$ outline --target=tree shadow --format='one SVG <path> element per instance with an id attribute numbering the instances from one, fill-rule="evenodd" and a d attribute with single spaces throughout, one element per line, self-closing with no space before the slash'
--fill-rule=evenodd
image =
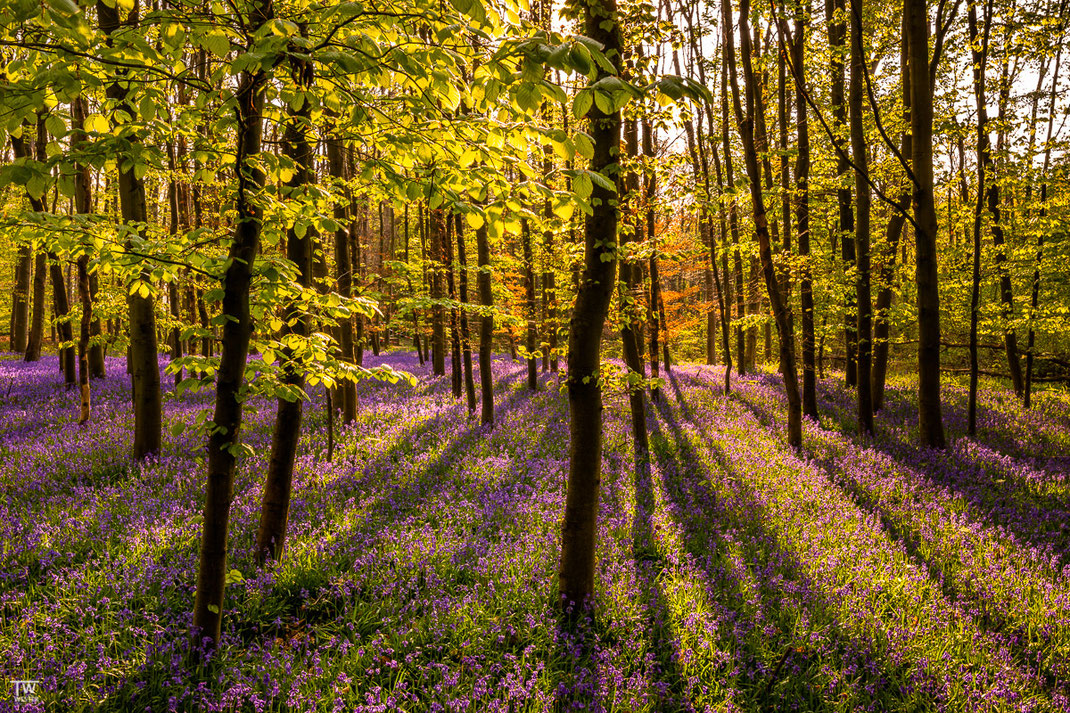
<path id="1" fill-rule="evenodd" d="M 1025 547 L 1036 549 L 1039 561 L 1050 560 L 1059 567 L 1070 564 L 1070 530 L 1065 526 L 1070 520 L 1070 494 L 1046 491 L 1038 483 L 1057 475 L 1030 467 L 1020 462 L 1011 462 L 990 451 L 987 443 L 976 444 L 963 440 L 952 442 L 945 451 L 924 448 L 911 441 L 913 430 L 887 427 L 887 419 L 878 418 L 875 437 L 860 445 L 858 435 L 845 431 L 839 432 L 843 448 L 869 448 L 891 459 L 901 472 L 897 477 L 907 477 L 936 491 L 945 490 L 953 497 L 961 497 L 968 507 L 968 512 L 986 526 L 1006 531 Z M 775 419 L 769 404 L 757 403 L 747 394 L 738 394 L 739 401 L 747 406 L 762 425 L 768 429 Z M 812 439 L 804 439 L 804 446 L 811 457 L 829 459 L 831 446 Z M 839 392 L 826 386 L 821 392 L 832 396 L 821 404 L 823 412 L 844 408 L 836 405 Z M 901 409 L 905 397 L 891 396 L 891 408 Z M 831 439 L 837 436 L 833 433 L 824 438 Z"/>
<path id="2" fill-rule="evenodd" d="M 919 689 L 937 697 L 938 682 L 926 674 L 911 672 L 908 664 L 896 664 L 877 657 L 871 645 L 844 630 L 832 604 L 792 554 L 763 523 L 765 507 L 744 480 L 746 475 L 735 471 L 723 449 L 707 433 L 700 436 L 719 473 L 711 472 L 668 403 L 655 406 L 666 431 L 656 428 L 657 447 L 653 448 L 669 513 L 680 528 L 687 555 L 700 574 L 708 597 L 720 613 L 720 636 L 737 660 L 725 664 L 725 674 L 735 673 L 733 681 L 750 706 L 764 710 L 836 708 L 844 704 L 841 694 L 860 695 L 881 707 L 888 708 L 909 700 Z M 913 679 L 919 687 L 914 693 L 903 692 L 898 683 Z M 797 627 L 811 621 L 812 630 L 797 631 Z M 712 485 L 719 482 L 721 493 Z"/>

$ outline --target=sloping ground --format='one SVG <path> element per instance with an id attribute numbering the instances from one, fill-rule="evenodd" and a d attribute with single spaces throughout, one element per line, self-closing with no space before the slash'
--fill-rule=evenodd
<path id="1" fill-rule="evenodd" d="M 41 706 L 59 710 L 409 711 L 676 710 L 1070 710 L 1070 402 L 1049 392 L 1025 415 L 1003 391 L 983 392 L 980 442 L 962 441 L 964 393 L 946 390 L 951 447 L 945 455 L 914 450 L 912 394 L 892 387 L 876 440 L 860 444 L 852 434 L 850 394 L 831 380 L 822 383 L 823 429 L 807 424 L 802 458 L 781 444 L 782 405 L 776 376 L 737 380 L 730 398 L 720 394 L 720 368 L 679 366 L 650 415 L 650 468 L 633 465 L 623 394 L 608 394 L 596 614 L 577 632 L 560 631 L 554 613 L 558 532 L 567 462 L 567 403 L 555 380 L 542 377 L 543 392 L 527 393 L 520 365 L 496 361 L 498 426 L 484 431 L 412 355 L 391 355 L 383 360 L 420 377 L 418 387 L 362 384 L 359 424 L 338 433 L 334 461 L 328 464 L 322 393 L 316 393 L 301 450 L 285 561 L 275 570 L 257 572 L 250 557 L 274 408 L 269 402 L 251 404 L 244 435 L 258 454 L 241 463 L 231 520 L 233 580 L 227 596 L 224 645 L 208 665 L 186 665 L 202 493 L 201 436 L 177 427 L 208 407 L 207 395 L 167 403 L 165 449 L 159 460 L 133 467 L 126 455 L 132 436 L 125 379 L 111 377 L 95 394 L 95 421 L 86 428 L 75 426 L 76 394 L 64 392 L 54 357 L 35 365 L 0 360 L 0 681 L 40 679 Z M 122 360 L 109 361 L 109 374 L 123 374 Z"/>

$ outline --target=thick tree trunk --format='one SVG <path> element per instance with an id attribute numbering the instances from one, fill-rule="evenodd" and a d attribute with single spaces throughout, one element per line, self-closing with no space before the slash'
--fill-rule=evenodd
<path id="1" fill-rule="evenodd" d="M 922 444 L 934 448 L 943 448 L 945 444 L 940 397 L 940 319 L 936 240 L 938 228 L 933 189 L 933 94 L 929 78 L 929 25 L 926 0 L 904 0 L 911 81 L 911 131 L 913 139 L 913 170 L 915 177 L 913 201 L 915 221 L 916 271 L 919 347 L 918 352 L 919 386 L 919 435 Z"/>
<path id="2" fill-rule="evenodd" d="M 15 286 L 12 301 L 12 312 L 10 345 L 11 351 L 18 353 L 25 353 L 27 344 L 29 321 L 29 296 L 32 269 L 33 255 L 32 248 L 28 245 L 19 245 L 16 261 Z"/>
<path id="3" fill-rule="evenodd" d="M 217 377 L 215 406 L 212 421 L 215 426 L 208 443 L 208 474 L 194 609 L 192 623 L 195 635 L 204 638 L 213 649 L 219 642 L 227 560 L 227 534 L 236 458 L 239 451 L 242 420 L 241 394 L 251 335 L 250 290 L 252 271 L 259 248 L 263 212 L 253 197 L 264 188 L 266 176 L 250 159 L 260 154 L 265 90 L 269 81 L 268 73 L 262 71 L 242 73 L 236 90 L 237 124 L 236 170 L 238 177 L 235 229 L 223 282 L 222 312 L 228 317 L 223 327 L 222 350 Z M 252 33 L 274 15 L 270 0 L 261 0 L 254 8 L 248 23 Z"/>
<path id="4" fill-rule="evenodd" d="M 868 179 L 869 168 L 863 114 L 863 99 L 866 65 L 863 30 L 860 11 L 855 0 L 851 0 L 851 23 L 850 128 L 852 151 L 855 168 L 856 218 L 855 229 L 857 320 L 857 412 L 859 433 L 873 434 L 873 415 L 871 369 L 872 330 L 870 276 L 870 226 L 871 194 Z"/>
<path id="5" fill-rule="evenodd" d="M 140 459 L 159 451 L 162 426 L 162 397 L 158 358 L 157 337 L 154 298 L 151 290 L 145 297 L 138 290 L 128 296 L 130 348 L 128 366 L 131 375 L 134 406 L 134 458 Z M 121 215 L 125 223 L 143 223 L 147 221 L 147 209 L 146 194 L 143 180 L 137 177 L 133 165 L 127 170 L 120 170 L 118 176 L 118 193 Z M 119 29 L 121 25 L 136 26 L 139 21 L 136 8 L 126 19 L 121 21 L 117 5 L 110 6 L 103 2 L 98 2 L 97 7 L 100 29 L 109 37 Z M 108 98 L 124 107 L 131 116 L 137 116 L 137 110 L 126 102 L 130 86 L 123 81 L 121 69 L 114 80 L 107 85 L 106 92 Z M 151 272 L 145 268 L 138 278 L 147 284 L 151 281 Z M 134 246 L 128 241 L 128 249 Z"/>
<path id="6" fill-rule="evenodd" d="M 565 508 L 562 524 L 562 548 L 558 573 L 560 597 L 565 610 L 573 612 L 588 603 L 593 592 L 602 450 L 601 337 L 615 283 L 618 210 L 614 192 L 595 185 L 591 197 L 592 213 L 586 217 L 584 234 L 585 256 L 583 272 L 570 324 L 567 383 L 570 415 L 569 472 Z M 606 115 L 595 104 L 588 112 L 594 151 L 589 168 L 602 174 L 619 188 L 618 159 L 621 120 L 619 111 Z M 615 0 L 587 0 L 583 4 L 585 34 L 603 45 L 603 50 L 611 63 L 619 62 L 622 45 Z"/>

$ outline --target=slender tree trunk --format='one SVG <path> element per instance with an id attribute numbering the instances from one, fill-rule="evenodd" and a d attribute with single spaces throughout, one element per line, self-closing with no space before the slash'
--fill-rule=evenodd
<path id="1" fill-rule="evenodd" d="M 637 170 L 632 169 L 625 175 L 624 184 L 627 215 L 632 221 L 632 229 L 622 231 L 620 235 L 621 252 L 628 256 L 620 261 L 618 297 L 620 308 L 622 352 L 629 375 L 644 380 L 646 375 L 640 350 L 643 333 L 639 316 L 640 305 L 639 300 L 640 285 L 638 267 L 634 256 L 628 255 L 630 246 L 641 242 L 642 225 L 639 209 L 639 184 Z M 648 459 L 649 447 L 646 419 L 645 389 L 629 382 L 628 393 L 632 430 L 634 457 L 638 468 Z M 628 158 L 634 163 L 639 153 L 638 123 L 633 117 L 623 123 L 624 143 Z"/>
<path id="2" fill-rule="evenodd" d="M 1016 395 L 1022 397 L 1024 390 L 1024 381 L 1017 343 L 1017 335 L 1012 323 L 1014 316 L 1013 291 L 1009 271 L 1006 264 L 1007 260 L 1001 205 L 1001 174 L 990 161 L 989 172 L 991 179 L 986 185 L 988 209 L 991 216 L 991 230 L 993 245 L 995 249 L 995 263 L 999 278 L 1000 299 L 1002 306 L 1005 351 L 1012 383 Z M 1010 82 L 1007 69 L 1008 61 L 1005 55 L 999 98 L 999 121 L 1000 131 L 997 152 L 1000 156 L 1000 171 L 1005 175 L 1007 160 L 1004 153 L 1003 146 L 1007 123 L 1006 113 L 1010 90 Z"/>
<path id="3" fill-rule="evenodd" d="M 81 313 L 77 354 L 78 358 L 78 374 L 80 398 L 79 425 L 89 421 L 91 415 L 90 364 L 90 342 L 93 319 L 93 302 L 88 268 L 89 254 L 81 254 L 77 259 L 78 292 L 81 304 Z M 74 207 L 78 214 L 85 215 L 92 212 L 92 189 L 90 169 L 87 164 L 78 163 L 75 167 L 74 184 Z M 87 103 L 84 95 L 80 95 L 73 100 L 71 107 L 72 129 L 70 140 L 72 152 L 76 152 L 82 149 L 87 140 L 84 128 L 84 123 L 87 113 Z"/>
<path id="4" fill-rule="evenodd" d="M 471 339 L 468 316 L 468 268 L 466 248 L 462 227 L 463 220 L 461 215 L 457 213 L 455 221 L 457 243 L 459 286 L 460 300 L 462 304 L 460 312 L 460 323 L 463 359 L 463 367 L 464 385 L 469 415 L 474 414 L 476 406 L 476 399 L 473 373 Z"/>
<path id="5" fill-rule="evenodd" d="M 731 3 L 727 0 L 723 4 L 723 15 L 725 30 L 725 51 L 728 57 L 733 103 L 743 145 L 753 207 L 756 234 L 758 239 L 762 271 L 778 331 L 781 373 L 783 377 L 788 405 L 787 431 L 788 443 L 795 450 L 801 449 L 802 440 L 801 425 L 801 400 L 799 392 L 791 327 L 790 308 L 784 300 L 773 261 L 764 201 L 757 147 L 760 143 L 754 137 L 754 117 L 764 110 L 751 63 L 752 51 L 749 16 L 750 0 L 741 0 L 739 12 L 739 33 L 741 40 L 741 54 L 746 92 L 746 114 L 743 110 L 736 77 L 734 39 L 731 27 Z"/>
<path id="6" fill-rule="evenodd" d="M 889 350 L 889 327 L 888 312 L 892 303 L 897 253 L 911 202 L 911 184 L 908 178 L 899 195 L 887 225 L 884 259 L 879 271 L 878 292 L 874 310 L 874 338 L 872 380 L 873 408 L 877 412 L 882 408 L 886 380 Z M 912 155 L 912 137 L 909 129 L 910 117 L 910 83 L 909 54 L 907 50 L 907 31 L 904 14 L 902 27 L 900 62 L 903 115 L 905 128 L 900 138 L 900 155 L 909 161 Z"/>
<path id="7" fill-rule="evenodd" d="M 1038 309 L 1041 277 L 1040 273 L 1044 244 L 1044 231 L 1038 231 L 1036 259 L 1031 285 L 1031 306 L 1027 344 L 1026 368 L 1023 401 L 1024 408 L 1029 409 L 1031 405 L 1035 335 L 1035 316 Z M 1040 191 L 1041 208 L 1039 214 L 1042 220 L 1047 214 L 1048 183 L 1047 178 L 1051 157 L 1056 95 L 1058 91 L 1059 73 L 1061 64 L 1062 42 L 1060 41 L 1056 56 L 1055 69 L 1053 75 L 1049 101 L 1047 139 L 1045 145 L 1044 159 L 1042 173 L 1043 182 Z M 1064 2 L 1061 7 L 1060 16 L 1060 24 L 1062 25 Z"/>
<path id="8" fill-rule="evenodd" d="M 460 398 L 462 391 L 463 384 L 461 364 L 461 350 L 458 311 L 454 306 L 450 311 L 451 365 L 451 382 L 454 398 Z M 456 305 L 457 299 L 453 243 L 454 225 L 448 213 L 446 217 L 447 224 L 445 232 L 444 252 L 442 256 L 443 263 L 446 267 L 446 277 L 449 300 Z"/>
<path id="9" fill-rule="evenodd" d="M 870 273 L 870 227 L 871 195 L 868 180 L 869 169 L 863 111 L 864 73 L 866 69 L 865 43 L 860 10 L 855 0 L 851 0 L 851 43 L 850 108 L 850 129 L 853 159 L 855 166 L 856 219 L 855 228 L 856 263 L 857 329 L 857 412 L 859 433 L 873 434 L 873 415 L 871 369 L 871 351 L 872 339 Z"/>
<path id="10" fill-rule="evenodd" d="M 444 297 L 443 293 L 441 255 L 445 238 L 446 223 L 444 211 L 440 208 L 431 209 L 429 237 L 431 261 L 430 266 L 430 277 L 431 296 L 435 303 L 432 308 L 432 373 L 437 376 L 445 376 L 445 336 L 444 309 L 440 302 Z"/>
<path id="11" fill-rule="evenodd" d="M 302 425 L 304 380 L 301 364 L 293 364 L 294 350 L 286 348 L 282 353 L 283 385 L 291 391 L 277 399 L 277 412 L 263 494 L 255 550 L 258 563 L 262 564 L 268 559 L 279 560 L 283 554 L 291 495 L 294 465 Z M 304 102 L 286 121 L 282 141 L 282 153 L 294 161 L 295 171 L 286 185 L 288 192 L 286 196 L 291 201 L 301 200 L 302 195 L 314 181 L 314 152 L 306 134 L 309 121 L 309 102 Z M 303 235 L 290 228 L 287 235 L 287 258 L 298 267 L 298 281 L 303 290 L 312 287 L 314 230 L 310 228 Z M 309 327 L 302 300 L 290 305 L 283 332 L 307 339 Z M 314 82 L 312 61 L 290 56 L 290 70 L 297 86 L 306 92 Z M 326 264 L 322 270 L 326 277 Z"/>
<path id="12" fill-rule="evenodd" d="M 24 358 L 26 362 L 40 361 L 43 339 L 44 316 L 46 308 L 46 275 L 47 265 L 46 254 L 40 246 L 27 249 L 34 255 L 32 275 L 33 299 L 28 336 L 26 343 Z M 24 138 L 12 136 L 11 140 L 14 158 L 31 158 L 30 150 Z M 36 198 L 27 194 L 32 209 L 36 212 L 45 212 L 45 206 L 41 198 Z M 38 119 L 37 132 L 44 132 L 44 119 Z M 24 135 L 28 128 L 28 124 L 23 124 Z"/>
<path id="13" fill-rule="evenodd" d="M 913 145 L 913 170 L 915 177 L 913 200 L 915 220 L 916 270 L 919 345 L 918 351 L 919 373 L 919 430 L 921 444 L 941 449 L 945 446 L 940 397 L 940 319 L 936 240 L 938 227 L 933 190 L 933 94 L 929 78 L 929 25 L 926 0 L 904 0 L 911 81 L 911 129 Z"/>
<path id="14" fill-rule="evenodd" d="M 331 211 L 338 226 L 334 235 L 334 251 L 337 289 L 340 296 L 344 298 L 351 298 L 353 294 L 353 269 L 349 247 L 349 235 L 346 229 L 346 204 L 341 201 L 336 201 Z M 356 384 L 349 380 L 343 380 L 337 388 L 340 403 L 333 402 L 331 406 L 342 409 L 342 422 L 348 424 L 356 421 L 357 411 L 357 395 Z M 342 140 L 333 134 L 325 141 L 329 174 L 336 182 L 341 183 L 345 180 L 345 164 Z M 337 329 L 342 360 L 351 364 L 355 363 L 353 318 L 350 316 L 337 319 Z"/>
<path id="15" fill-rule="evenodd" d="M 646 238 L 652 248 L 649 260 L 650 354 L 651 378 L 656 380 L 659 376 L 658 354 L 661 337 L 661 328 L 664 323 L 664 311 L 659 307 L 661 303 L 661 291 L 658 254 L 659 247 L 656 232 L 656 216 L 654 207 L 657 187 L 654 163 L 655 159 L 653 130 L 649 118 L 645 118 L 642 123 L 643 134 L 642 141 L 643 154 L 646 162 L 644 169 L 643 196 L 645 206 Z M 657 401 L 660 397 L 660 390 L 655 382 L 651 387 L 651 399 Z M 666 359 L 666 372 L 669 367 Z"/>
<path id="16" fill-rule="evenodd" d="M 738 222 L 738 205 L 734 194 L 729 203 L 728 214 L 729 226 L 732 239 L 735 283 L 734 292 L 736 309 L 735 314 L 737 322 L 736 329 L 736 362 L 738 375 L 746 375 L 746 348 L 744 330 L 740 322 L 745 316 L 743 271 Z M 735 184 L 731 148 L 729 138 L 729 106 L 728 83 L 729 62 L 726 54 L 723 51 L 721 80 L 722 108 L 722 137 L 726 185 L 734 191 Z M 725 186 L 719 186 L 723 196 Z M 728 273 L 725 269 L 726 281 Z"/>
<path id="17" fill-rule="evenodd" d="M 237 115 L 236 169 L 238 178 L 235 229 L 223 282 L 222 313 L 228 317 L 223 326 L 222 349 L 217 377 L 213 429 L 208 442 L 208 474 L 196 590 L 192 624 L 196 636 L 206 639 L 209 647 L 215 648 L 219 643 L 227 559 L 227 534 L 236 458 L 240 448 L 240 431 L 242 423 L 242 391 L 252 326 L 250 311 L 250 283 L 260 241 L 263 213 L 254 196 L 264 188 L 266 177 L 254 160 L 261 150 L 264 97 L 269 81 L 268 72 L 259 71 L 241 73 L 235 95 Z M 253 33 L 274 15 L 270 0 L 261 0 L 254 6 L 248 23 Z"/>
<path id="18" fill-rule="evenodd" d="M 842 146 L 847 122 L 847 107 L 844 96 L 845 86 L 846 24 L 842 18 L 846 13 L 845 0 L 826 0 L 826 15 L 830 48 L 831 86 L 831 99 L 833 106 L 833 128 L 837 144 Z M 851 209 L 851 190 L 843 185 L 842 180 L 851 169 L 845 151 L 837 157 L 837 173 L 841 178 L 840 186 L 837 190 L 838 218 L 838 229 L 841 245 L 841 257 L 845 274 L 855 265 L 855 243 L 851 238 L 855 229 L 853 213 Z M 854 291 L 848 287 L 845 299 L 845 381 L 848 386 L 855 386 L 857 382 L 856 362 L 857 340 L 857 321 Z"/>
<path id="19" fill-rule="evenodd" d="M 481 425 L 494 426 L 493 382 L 492 361 L 494 327 L 491 264 L 489 238 L 485 223 L 476 230 L 478 271 L 477 282 L 480 304 L 485 310 L 480 319 L 480 335 L 479 356 L 481 399 Z"/>
<path id="20" fill-rule="evenodd" d="M 128 367 L 131 374 L 134 409 L 134 436 L 133 455 L 137 460 L 159 451 L 162 433 L 162 395 L 158 359 L 157 334 L 154 297 L 151 288 L 146 296 L 136 290 L 128 296 L 130 345 Z M 118 192 L 121 215 L 124 222 L 138 224 L 147 222 L 147 205 L 144 181 L 136 176 L 134 167 L 130 166 L 127 170 L 118 170 Z M 109 6 L 104 2 L 97 2 L 97 9 L 100 28 L 109 38 L 124 25 L 132 27 L 137 26 L 139 22 L 136 6 L 124 21 L 120 19 L 118 5 Z M 121 106 L 131 116 L 137 116 L 137 110 L 128 103 L 129 84 L 123 81 L 124 71 L 119 69 L 115 78 L 106 88 L 107 97 Z M 151 280 L 151 273 L 147 268 L 136 278 L 148 285 Z M 133 248 L 133 244 L 128 240 L 127 248 Z"/>
<path id="21" fill-rule="evenodd" d="M 535 280 L 530 227 L 525 217 L 521 222 L 521 238 L 523 258 L 524 311 L 526 323 L 526 331 L 525 348 L 527 352 L 527 385 L 530 391 L 536 391 L 538 387 L 537 376 L 537 358 L 535 354 L 537 346 L 536 299 Z"/>
<path id="22" fill-rule="evenodd" d="M 970 308 L 969 357 L 970 363 L 967 434 L 973 438 L 976 434 L 976 409 L 978 374 L 978 321 L 981 273 L 981 234 L 986 188 L 986 170 L 991 163 L 986 96 L 985 97 L 986 70 L 991 24 L 991 0 L 987 1 L 985 9 L 983 29 L 979 30 L 976 5 L 971 4 L 968 9 L 968 24 L 972 57 L 974 93 L 977 110 L 977 194 L 975 205 L 972 235 L 972 270 Z"/>
<path id="23" fill-rule="evenodd" d="M 805 51 L 806 33 L 805 18 L 809 10 L 808 3 L 796 6 L 793 37 L 788 33 L 785 19 L 781 34 L 789 39 L 792 62 L 795 97 L 797 139 L 797 155 L 795 171 L 796 200 L 795 205 L 798 252 L 800 257 L 800 292 L 803 372 L 802 403 L 803 414 L 817 422 L 819 418 L 816 396 L 815 340 L 812 267 L 810 257 L 810 209 L 809 180 L 811 164 L 807 95 L 805 75 Z"/>
<path id="24" fill-rule="evenodd" d="M 594 586 L 597 522 L 602 451 L 601 338 L 615 282 L 618 211 L 615 193 L 595 185 L 591 197 L 592 213 L 586 217 L 584 234 L 585 256 L 583 272 L 570 324 L 567 381 L 570 415 L 569 473 L 562 529 L 562 547 L 558 575 L 561 601 L 567 611 L 575 611 L 589 602 Z M 588 113 L 594 150 L 589 168 L 602 174 L 619 188 L 618 151 L 621 121 L 619 111 L 606 115 L 594 104 Z M 612 64 L 619 61 L 622 44 L 615 0 L 587 0 L 582 4 L 584 16 L 584 33 L 603 45 L 603 51 Z"/>
<path id="25" fill-rule="evenodd" d="M 67 346 L 60 347 L 59 354 L 66 388 L 71 389 L 77 383 L 76 368 L 76 347 L 74 343 L 73 330 L 70 320 L 70 310 L 69 297 L 58 255 L 51 252 L 47 254 L 53 290 L 53 310 L 58 339 Z"/>
<path id="26" fill-rule="evenodd" d="M 106 374 L 105 365 L 105 353 L 101 321 L 94 316 L 90 323 L 90 337 L 92 341 L 89 346 L 88 358 L 90 378 L 97 379 L 104 379 Z M 97 273 L 93 272 L 89 274 L 89 290 L 91 302 L 96 303 L 99 290 Z"/>

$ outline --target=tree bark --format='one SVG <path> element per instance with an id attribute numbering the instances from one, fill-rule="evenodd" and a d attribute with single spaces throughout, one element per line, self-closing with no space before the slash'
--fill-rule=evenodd
<path id="1" fill-rule="evenodd" d="M 826 0 L 826 16 L 830 49 L 831 85 L 831 99 L 833 106 L 833 131 L 837 142 L 842 148 L 844 129 L 847 123 L 847 107 L 844 96 L 845 84 L 846 24 L 841 16 L 846 13 L 845 0 Z M 855 243 L 851 238 L 855 229 L 853 213 L 851 207 L 851 190 L 841 184 L 837 191 L 838 217 L 837 229 L 840 239 L 844 274 L 848 273 L 855 266 Z M 853 291 L 848 286 L 845 301 L 845 381 L 848 386 L 855 386 L 857 382 L 856 360 L 857 340 L 857 317 Z M 837 174 L 842 181 L 850 169 L 845 149 L 837 154 Z"/>
<path id="2" fill-rule="evenodd" d="M 257 561 L 262 565 L 267 559 L 280 560 L 284 549 L 292 487 L 294 464 L 302 425 L 304 379 L 301 366 L 293 362 L 293 349 L 284 349 L 282 353 L 282 383 L 292 391 L 277 398 L 277 412 L 263 494 L 255 550 Z M 293 160 L 296 169 L 288 182 L 286 197 L 291 201 L 302 200 L 302 195 L 314 181 L 314 153 L 306 132 L 309 121 L 309 104 L 306 100 L 297 110 L 292 110 L 283 130 L 282 149 L 284 154 Z M 291 228 L 288 232 L 286 244 L 287 259 L 298 267 L 298 282 L 303 290 L 312 287 L 314 230 L 310 228 L 302 234 Z M 309 326 L 302 301 L 298 300 L 288 306 L 289 312 L 283 328 L 283 335 L 292 334 L 300 338 L 308 338 Z M 299 90 L 308 92 L 313 82 L 313 66 L 310 60 L 290 56 L 290 74 Z"/>
<path id="3" fill-rule="evenodd" d="M 219 643 L 227 559 L 227 533 L 235 467 L 242 421 L 241 389 L 243 384 L 252 328 L 249 291 L 253 268 L 259 247 L 263 213 L 254 196 L 263 189 L 267 177 L 250 159 L 260 154 L 265 90 L 269 82 L 268 73 L 262 70 L 242 73 L 236 91 L 237 121 L 236 171 L 238 178 L 235 229 L 223 282 L 222 312 L 229 318 L 224 322 L 212 428 L 208 444 L 208 475 L 192 629 L 214 649 Z M 270 0 L 261 0 L 254 7 L 248 23 L 253 33 L 274 15 Z"/>
<path id="4" fill-rule="evenodd" d="M 133 456 L 139 460 L 160 450 L 162 423 L 162 398 L 159 368 L 154 298 L 151 289 L 147 296 L 142 296 L 138 290 L 128 296 L 130 346 L 128 368 L 131 375 L 134 404 L 134 437 Z M 144 181 L 136 176 L 134 167 L 130 166 L 127 170 L 118 170 L 118 195 L 122 219 L 125 223 L 142 224 L 147 221 L 147 205 Z M 124 24 L 131 27 L 138 26 L 139 20 L 136 7 L 124 21 L 120 19 L 118 5 L 111 6 L 100 0 L 96 6 L 101 30 L 107 35 L 109 44 L 113 35 Z M 115 79 L 107 85 L 106 96 L 124 108 L 130 116 L 137 116 L 137 111 L 128 100 L 129 85 L 123 81 L 124 71 L 118 70 Z M 145 268 L 138 278 L 147 285 L 151 282 L 151 272 Z M 127 248 L 133 248 L 132 244 L 128 241 Z"/>
<path id="5" fill-rule="evenodd" d="M 444 211 L 440 208 L 431 209 L 429 234 L 430 250 L 430 278 L 431 296 L 435 303 L 432 308 L 432 370 L 434 375 L 445 376 L 445 338 L 444 309 L 440 302 L 444 298 L 443 289 L 441 257 L 446 228 Z"/>
<path id="6" fill-rule="evenodd" d="M 853 158 L 855 166 L 856 221 L 855 225 L 857 338 L 857 407 L 858 429 L 861 434 L 873 434 L 873 416 L 871 366 L 872 329 L 870 277 L 870 225 L 871 199 L 868 158 L 863 112 L 864 73 L 867 69 L 861 11 L 855 0 L 851 0 L 851 68 L 849 93 L 850 113 L 850 130 Z"/>
<path id="7" fill-rule="evenodd" d="M 575 612 L 589 602 L 594 585 L 597 521 L 602 451 L 601 338 L 615 283 L 618 211 L 615 193 L 595 184 L 590 198 L 592 213 L 586 217 L 584 233 L 584 267 L 570 324 L 567 383 L 570 417 L 569 473 L 562 529 L 562 547 L 558 573 L 560 598 L 565 610 Z M 594 104 L 588 113 L 594 148 L 589 170 L 598 171 L 619 187 L 618 151 L 621 121 L 619 111 L 605 114 Z M 587 0 L 582 3 L 585 34 L 601 44 L 608 60 L 617 68 L 622 46 L 615 0 Z"/>
<path id="8" fill-rule="evenodd" d="M 481 401 L 481 425 L 494 426 L 493 382 L 492 361 L 494 327 L 491 264 L 489 238 L 486 225 L 482 224 L 476 231 L 478 272 L 477 281 L 480 303 L 485 310 L 480 319 L 480 333 L 479 356 Z"/>
<path id="9" fill-rule="evenodd" d="M 346 226 L 346 204 L 336 199 L 332 214 L 338 226 L 334 235 L 334 251 L 337 289 L 340 296 L 344 298 L 351 298 L 353 294 L 353 269 L 349 248 L 349 236 Z M 342 421 L 347 424 L 355 422 L 357 414 L 357 397 L 356 384 L 349 380 L 343 380 L 339 385 L 337 390 L 339 397 L 331 406 L 342 409 Z M 325 141 L 329 175 L 339 183 L 346 179 L 342 140 L 333 134 Z M 337 320 L 341 360 L 355 364 L 353 317 L 349 316 Z"/>
<path id="10" fill-rule="evenodd" d="M 25 353 L 27 345 L 29 321 L 29 295 L 32 269 L 33 253 L 32 248 L 28 245 L 19 245 L 16 261 L 15 286 L 12 301 L 12 313 L 10 343 L 11 351 L 18 353 Z"/>
<path id="11" fill-rule="evenodd" d="M 725 33 L 725 51 L 728 57 L 733 103 L 743 145 L 752 201 L 762 271 L 777 328 L 779 341 L 779 360 L 787 398 L 787 435 L 789 446 L 800 451 L 802 442 L 801 423 L 801 400 L 799 392 L 791 327 L 790 308 L 784 300 L 773 260 L 762 187 L 762 180 L 757 151 L 758 142 L 754 135 L 755 116 L 764 110 L 751 63 L 752 49 L 749 16 L 750 0 L 741 0 L 739 12 L 739 32 L 741 40 L 741 54 L 746 92 L 746 114 L 743 110 L 736 77 L 734 39 L 731 28 L 731 13 L 730 2 L 726 0 L 723 6 Z"/>
<path id="12" fill-rule="evenodd" d="M 940 449 L 945 446 L 940 393 L 940 319 L 936 240 L 938 228 L 933 189 L 933 94 L 929 76 L 929 25 L 926 0 L 904 0 L 911 81 L 911 129 L 913 145 L 913 171 L 915 178 L 913 204 L 915 220 L 916 278 L 919 344 L 918 353 L 919 383 L 919 434 L 922 445 Z"/>
<path id="13" fill-rule="evenodd" d="M 643 380 L 646 376 L 640 346 L 643 336 L 639 312 L 642 308 L 639 300 L 641 288 L 638 268 L 634 256 L 629 254 L 629 246 L 638 244 L 642 238 L 642 220 L 639 208 L 639 184 L 637 170 L 633 168 L 625 175 L 624 184 L 627 213 L 633 228 L 623 230 L 620 235 L 621 252 L 625 257 L 620 261 L 618 297 L 621 323 L 620 331 L 624 361 L 629 374 Z M 638 468 L 648 459 L 649 447 L 646 419 L 645 389 L 630 382 L 627 386 L 632 429 L 634 458 Z M 627 155 L 634 167 L 639 151 L 638 124 L 633 117 L 623 123 L 624 142 Z M 656 360 L 656 353 L 651 356 Z"/>
<path id="14" fill-rule="evenodd" d="M 476 406 L 476 399 L 473 372 L 470 328 L 468 317 L 468 268 L 466 248 L 462 227 L 463 219 L 459 212 L 455 217 L 457 245 L 459 294 L 462 306 L 459 312 L 463 366 L 464 387 L 469 414 L 474 414 Z"/>
<path id="15" fill-rule="evenodd" d="M 536 296 L 534 266 L 530 227 L 527 218 L 522 218 L 521 223 L 521 244 L 523 255 L 522 271 L 524 294 L 524 312 L 526 325 L 525 348 L 527 352 L 527 385 L 529 390 L 536 391 L 538 387 L 537 376 L 537 359 L 535 355 L 537 347 Z"/>

